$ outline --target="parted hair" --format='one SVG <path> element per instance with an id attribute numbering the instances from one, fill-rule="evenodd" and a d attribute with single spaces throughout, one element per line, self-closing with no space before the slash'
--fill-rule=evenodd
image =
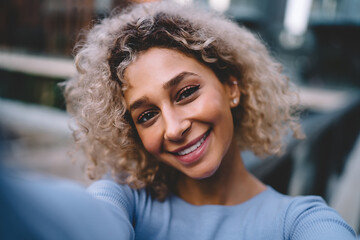
<path id="1" fill-rule="evenodd" d="M 173 185 L 176 180 L 176 170 L 163 164 L 148 153 L 143 146 L 128 112 L 123 93 L 127 86 L 125 72 L 128 66 L 136 60 L 140 53 L 154 47 L 173 49 L 194 58 L 214 71 L 220 82 L 227 82 L 230 76 L 236 77 L 241 95 L 239 106 L 232 110 L 236 137 L 240 150 L 250 150 L 259 156 L 278 154 L 284 149 L 283 137 L 291 130 L 296 138 L 302 134 L 295 114 L 297 103 L 297 95 L 287 77 L 283 75 L 281 65 L 271 57 L 264 44 L 254 34 L 218 13 L 202 10 L 193 6 L 183 6 L 168 2 L 158 2 L 154 3 L 135 4 L 125 9 L 115 11 L 110 17 L 104 19 L 87 32 L 83 40 L 76 45 L 75 63 L 77 68 L 77 75 L 65 83 L 65 95 L 68 111 L 74 118 L 73 134 L 77 146 L 84 150 L 89 159 L 88 168 L 89 177 L 95 179 L 110 171 L 119 183 L 127 184 L 133 188 L 147 188 L 158 200 L 163 200 L 169 191 L 173 191 Z"/>

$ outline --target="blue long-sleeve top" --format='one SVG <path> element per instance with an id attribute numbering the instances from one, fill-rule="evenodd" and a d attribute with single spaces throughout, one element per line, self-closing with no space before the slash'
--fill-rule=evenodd
<path id="1" fill-rule="evenodd" d="M 125 216 L 119 220 L 119 226 L 127 227 L 131 239 L 154 239 L 158 240 L 167 239 L 175 240 L 192 239 L 202 240 L 219 239 L 229 240 L 236 239 L 290 239 L 294 240 L 305 239 L 327 239 L 355 239 L 355 231 L 340 217 L 336 211 L 326 205 L 322 198 L 315 196 L 308 196 L 290 197 L 279 193 L 268 186 L 266 190 L 247 201 L 240 204 L 231 206 L 213 205 L 196 206 L 188 203 L 174 195 L 169 196 L 163 203 L 151 198 L 144 189 L 135 190 L 125 185 L 120 185 L 110 180 L 101 180 L 94 183 L 88 188 L 88 192 L 118 214 Z"/>

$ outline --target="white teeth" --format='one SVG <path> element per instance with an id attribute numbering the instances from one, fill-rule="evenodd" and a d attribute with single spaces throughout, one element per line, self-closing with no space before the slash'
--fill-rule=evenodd
<path id="1" fill-rule="evenodd" d="M 188 154 L 196 150 L 205 140 L 208 134 L 205 134 L 203 138 L 200 139 L 197 143 L 186 149 L 178 152 L 177 154 L 181 156 Z"/>

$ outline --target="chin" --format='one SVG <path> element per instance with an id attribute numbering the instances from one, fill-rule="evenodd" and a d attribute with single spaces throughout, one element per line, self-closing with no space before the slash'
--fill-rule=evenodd
<path id="1" fill-rule="evenodd" d="M 216 172 L 219 166 L 216 167 L 211 169 L 209 169 L 197 172 L 193 174 L 188 174 L 188 178 L 189 177 L 196 180 L 201 180 L 212 177 Z"/>

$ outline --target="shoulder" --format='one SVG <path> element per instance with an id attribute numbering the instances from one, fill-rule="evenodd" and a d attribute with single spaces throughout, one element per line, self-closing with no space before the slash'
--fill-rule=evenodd
<path id="1" fill-rule="evenodd" d="M 335 210 L 329 207 L 321 197 L 315 196 L 300 196 L 296 197 L 289 197 L 288 204 L 284 218 L 284 238 L 287 239 L 355 239 L 355 233 L 351 227 L 345 222 Z"/>

